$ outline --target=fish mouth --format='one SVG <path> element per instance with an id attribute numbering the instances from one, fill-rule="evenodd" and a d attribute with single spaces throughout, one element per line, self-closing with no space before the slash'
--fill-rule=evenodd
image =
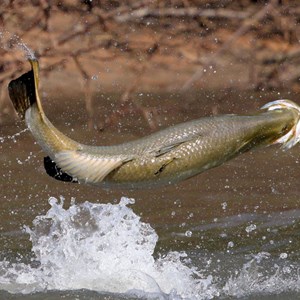
<path id="1" fill-rule="evenodd" d="M 276 100 L 268 103 L 261 107 L 261 109 L 266 109 L 267 111 L 278 110 L 285 110 L 287 109 L 296 111 L 297 116 L 295 122 L 294 126 L 283 136 L 276 140 L 273 144 L 278 143 L 282 144 L 282 148 L 287 150 L 291 148 L 295 145 L 300 141 L 300 108 L 297 104 L 290 100 L 286 99 L 282 99 L 280 100 Z"/>

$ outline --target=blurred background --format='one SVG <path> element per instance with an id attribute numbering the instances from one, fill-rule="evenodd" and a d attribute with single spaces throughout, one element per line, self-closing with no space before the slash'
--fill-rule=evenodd
<path id="1" fill-rule="evenodd" d="M 24 55 L 20 50 L 20 40 L 32 49 L 40 60 L 42 81 L 42 88 L 45 94 L 56 97 L 80 97 L 84 103 L 89 126 L 101 129 L 116 123 L 120 118 L 129 112 L 142 116 L 152 129 L 157 128 L 159 108 L 148 107 L 138 101 L 138 95 L 144 92 L 175 92 L 185 95 L 194 90 L 229 90 L 272 91 L 286 88 L 297 93 L 300 88 L 300 72 L 298 66 L 300 59 L 300 27 L 300 1 L 286 0 L 274 0 L 266 1 L 244 0 L 237 1 L 225 0 L 153 0 L 133 1 L 67 0 L 63 1 L 43 0 L 20 1 L 16 0 L 3 0 L 0 5 L 1 46 L 0 67 L 0 122 L 10 119 L 13 111 L 8 99 L 6 87 L 10 80 L 28 68 Z M 114 113 L 95 117 L 95 109 L 101 101 L 92 95 L 100 92 L 117 94 L 116 104 L 113 108 Z M 219 111 L 214 107 L 212 113 Z"/>

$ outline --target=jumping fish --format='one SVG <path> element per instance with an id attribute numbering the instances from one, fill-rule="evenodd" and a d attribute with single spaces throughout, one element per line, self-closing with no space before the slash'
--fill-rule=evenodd
<path id="1" fill-rule="evenodd" d="M 79 143 L 69 138 L 52 125 L 44 113 L 38 90 L 39 74 L 38 61 L 30 59 L 32 69 L 18 78 L 10 82 L 8 87 L 11 100 L 19 116 L 24 119 L 33 136 L 48 156 L 44 160 L 44 164 L 47 174 L 59 180 L 76 182 L 97 185 L 107 188 L 119 187 L 126 188 L 140 188 L 152 186 L 172 184 L 191 177 L 211 168 L 218 166 L 242 153 L 259 146 L 268 146 L 280 142 L 286 150 L 290 148 L 300 141 L 300 106 L 289 100 L 278 100 L 268 103 L 262 107 L 263 111 L 252 115 L 225 115 L 206 117 L 176 125 L 131 142 L 110 146 L 90 146 Z"/>

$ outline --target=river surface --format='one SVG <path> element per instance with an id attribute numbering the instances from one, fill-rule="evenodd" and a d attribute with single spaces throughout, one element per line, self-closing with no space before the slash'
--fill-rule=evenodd
<path id="1" fill-rule="evenodd" d="M 300 186 L 300 156 L 299 145 L 284 153 L 277 145 L 244 154 L 225 164 L 179 184 L 167 187 L 142 190 L 106 190 L 89 186 L 59 182 L 47 176 L 43 168 L 44 154 L 36 144 L 22 122 L 12 116 L 0 128 L 0 181 L 1 187 L 0 218 L 0 299 L 274 299 L 300 299 Z M 141 94 L 136 97 L 138 104 L 157 109 L 156 120 L 157 129 L 213 113 L 239 113 L 254 112 L 267 101 L 281 98 L 300 99 L 284 91 L 280 93 L 240 94 L 229 90 L 221 92 L 201 92 L 186 96 L 166 94 Z M 60 99 L 44 100 L 48 116 L 59 129 L 78 141 L 96 145 L 114 144 L 138 138 L 152 132 L 140 113 L 134 112 L 120 119 L 115 126 L 100 131 L 89 129 L 83 101 L 81 97 L 77 99 L 68 99 L 64 104 Z M 113 111 L 117 97 L 113 95 L 98 95 L 94 100 L 96 121 L 101 123 L 102 117 Z"/>

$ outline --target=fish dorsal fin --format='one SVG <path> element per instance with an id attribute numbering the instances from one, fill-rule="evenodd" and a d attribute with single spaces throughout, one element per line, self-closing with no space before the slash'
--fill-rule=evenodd
<path id="1" fill-rule="evenodd" d="M 122 165 L 125 161 L 126 162 L 132 159 L 115 156 L 117 157 L 102 157 L 100 158 L 97 156 L 78 151 L 71 151 L 61 151 L 55 155 L 55 161 L 58 166 L 65 172 L 80 182 L 89 183 L 96 183 L 100 182 L 111 172 Z"/>

